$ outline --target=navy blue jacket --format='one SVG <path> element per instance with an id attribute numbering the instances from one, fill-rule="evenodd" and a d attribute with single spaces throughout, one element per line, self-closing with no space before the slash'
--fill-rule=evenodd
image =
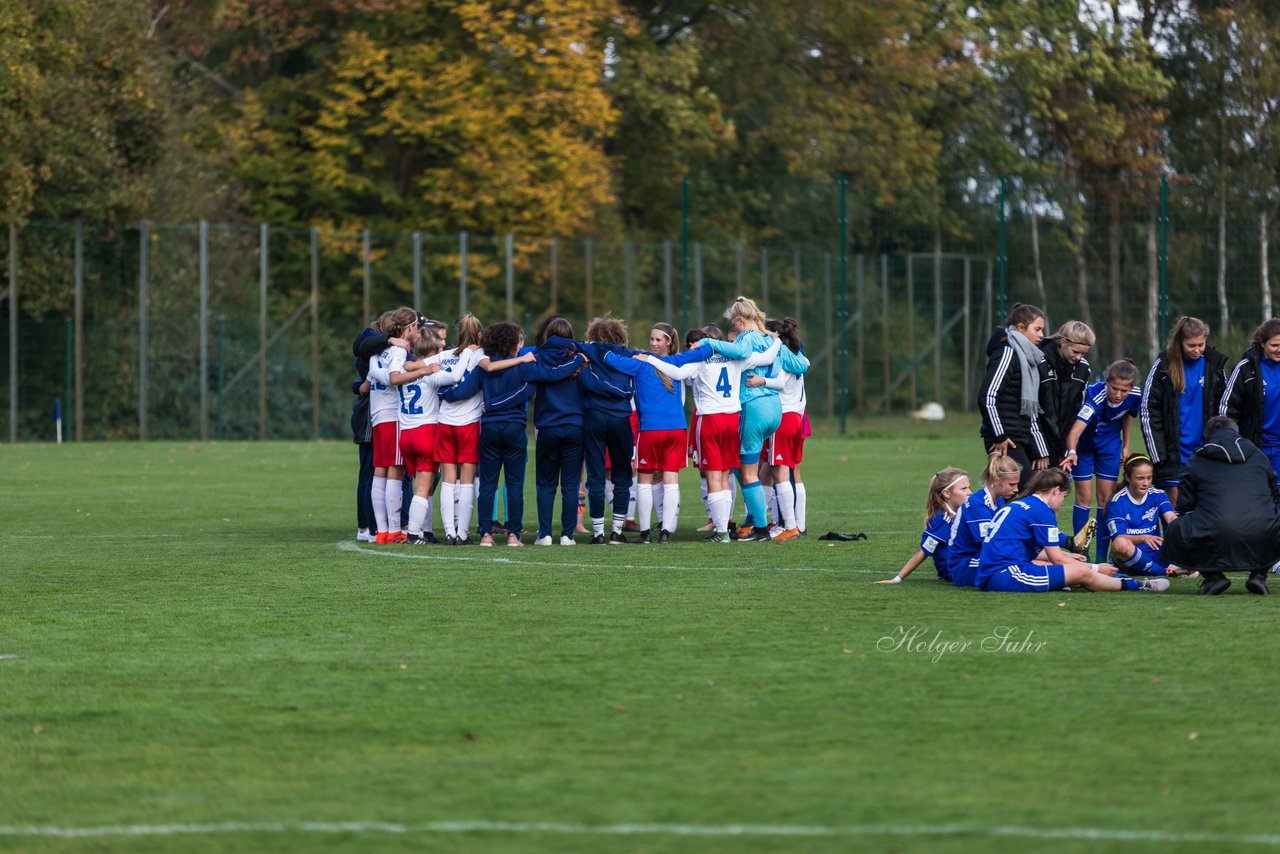
<path id="1" fill-rule="evenodd" d="M 570 427 L 581 428 L 583 423 L 584 401 L 584 391 L 578 378 L 574 377 L 555 382 L 539 384 L 534 407 L 534 425 L 539 429 L 558 427 Z M 534 350 L 540 363 L 552 367 L 575 358 L 576 342 L 570 339 L 552 336 Z"/>
<path id="2" fill-rule="evenodd" d="M 554 383 L 569 376 L 585 363 L 582 357 L 575 354 L 573 358 L 553 366 L 538 362 L 521 364 L 505 370 L 490 373 L 478 367 L 468 371 L 458 383 L 441 391 L 441 398 L 448 401 L 469 400 L 479 389 L 483 395 L 483 423 L 523 423 L 527 420 L 526 405 L 536 390 L 536 383 Z M 491 356 L 491 361 L 499 360 Z"/>
<path id="3" fill-rule="evenodd" d="M 587 354 L 591 361 L 581 373 L 580 378 L 585 393 L 584 408 L 600 411 L 611 416 L 631 418 L 631 400 L 635 390 L 634 378 L 605 364 L 605 353 L 612 352 L 620 356 L 629 356 L 636 352 L 626 347 L 598 342 L 576 342 L 579 350 Z"/>

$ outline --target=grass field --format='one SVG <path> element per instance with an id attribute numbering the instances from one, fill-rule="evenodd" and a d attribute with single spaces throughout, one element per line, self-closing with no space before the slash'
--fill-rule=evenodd
<path id="1" fill-rule="evenodd" d="M 1280 846 L 1280 752 L 1273 724 L 1280 693 L 1276 600 L 1245 596 L 1241 582 L 1217 599 L 1198 598 L 1190 581 L 1165 594 L 993 595 L 938 584 L 926 566 L 898 587 L 878 586 L 917 548 L 927 476 L 948 463 L 977 471 L 982 458 L 972 423 L 925 426 L 886 421 L 857 426 L 850 437 L 816 438 L 806 447 L 811 536 L 797 543 L 709 546 L 697 541 L 696 478 L 686 472 L 684 530 L 670 546 L 460 549 L 354 545 L 354 448 L 347 443 L 22 445 L 0 447 L 0 578 L 0 850 L 291 850 L 788 851 L 1257 850 Z M 971 643 L 942 654 L 891 647 L 915 626 L 917 642 Z M 830 544 L 816 538 L 826 530 L 867 531 L 867 541 Z M 983 641 L 1009 631 L 1021 649 L 983 650 Z"/>

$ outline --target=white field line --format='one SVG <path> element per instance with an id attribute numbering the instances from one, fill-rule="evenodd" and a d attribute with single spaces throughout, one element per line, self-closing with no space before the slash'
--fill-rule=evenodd
<path id="1" fill-rule="evenodd" d="M 691 571 L 691 567 L 680 565 L 642 564 L 626 564 L 609 561 L 596 564 L 559 561 L 533 561 L 486 555 L 489 550 L 479 546 L 463 547 L 468 554 L 464 555 L 440 554 L 450 547 L 423 546 L 417 551 L 409 552 L 370 548 L 352 540 L 344 540 L 335 544 L 341 550 L 383 558 L 505 565 L 552 568 L 594 569 L 601 570 L 625 569 L 681 571 Z M 894 570 L 851 568 L 779 567 L 779 566 L 752 567 L 752 571 L 827 573 L 866 573 L 883 574 Z M 708 550 L 715 548 L 729 554 L 736 548 L 780 548 L 775 545 L 730 543 L 725 545 L 707 546 Z M 527 546 L 524 548 L 545 549 L 551 556 L 563 553 L 563 547 L 557 546 L 545 547 Z M 741 566 L 697 567 L 697 570 L 743 570 Z M 612 550 L 616 553 L 619 547 L 597 547 Z M 494 547 L 496 551 L 507 547 Z"/>
<path id="2" fill-rule="evenodd" d="M 1050 840 L 1118 841 L 1153 844 L 1248 845 L 1280 847 L 1280 834 L 1231 834 L 1077 827 L 1049 828 L 952 824 L 922 825 L 855 825 L 837 826 L 732 824 L 728 825 L 660 824 L 645 823 L 597 825 L 551 822 L 481 821 L 424 822 L 411 824 L 384 822 L 225 822 L 197 824 L 126 825 L 73 827 L 41 825 L 0 826 L 0 837 L 94 838 L 266 833 L 373 834 L 418 835 L 466 833 L 549 834 L 619 836 L 663 835 L 694 837 L 822 837 L 943 836 L 1005 837 Z"/>

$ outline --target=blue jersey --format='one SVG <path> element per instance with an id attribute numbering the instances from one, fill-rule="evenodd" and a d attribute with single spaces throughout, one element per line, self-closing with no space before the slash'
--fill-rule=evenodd
<path id="1" fill-rule="evenodd" d="M 1007 504 L 995 514 L 981 550 L 977 583 L 981 588 L 993 574 L 1012 566 L 1030 563 L 1044 547 L 1059 545 L 1061 538 L 1055 513 L 1040 497 L 1032 495 Z"/>
<path id="2" fill-rule="evenodd" d="M 1259 374 L 1263 383 L 1262 446 L 1267 449 L 1280 448 L 1280 364 L 1265 356 L 1259 360 Z"/>
<path id="3" fill-rule="evenodd" d="M 1086 391 L 1085 402 L 1077 416 L 1077 420 L 1087 424 L 1081 436 L 1078 450 L 1083 452 L 1098 449 L 1120 448 L 1122 444 L 1121 430 L 1123 418 L 1127 416 L 1138 417 L 1141 405 L 1142 392 L 1140 387 L 1134 386 L 1120 404 L 1110 404 L 1107 395 L 1106 382 L 1094 382 Z"/>
<path id="4" fill-rule="evenodd" d="M 927 521 L 921 537 L 920 549 L 926 554 L 933 558 L 938 579 L 950 580 L 947 558 L 951 527 L 951 519 L 953 514 L 949 514 L 945 509 L 938 509 Z"/>
<path id="5" fill-rule="evenodd" d="M 952 524 L 947 554 L 948 569 L 952 582 L 957 586 L 975 586 L 979 555 L 983 541 L 991 526 L 991 521 L 996 513 L 1005 503 L 1003 499 L 994 498 L 983 488 L 971 494 L 952 519 Z"/>
<path id="6" fill-rule="evenodd" d="M 1206 360 L 1202 357 L 1193 362 L 1183 361 L 1185 386 L 1179 402 L 1180 410 L 1180 443 L 1181 461 L 1186 462 L 1203 443 L 1204 410 L 1203 405 L 1203 390 L 1206 365 Z"/>
<path id="7" fill-rule="evenodd" d="M 1159 535 L 1161 520 L 1165 513 L 1175 511 L 1166 494 L 1162 489 L 1151 487 L 1140 501 L 1135 501 L 1127 488 L 1120 490 L 1110 501 L 1107 508 L 1107 526 L 1112 537 L 1127 535 L 1139 536 Z"/>

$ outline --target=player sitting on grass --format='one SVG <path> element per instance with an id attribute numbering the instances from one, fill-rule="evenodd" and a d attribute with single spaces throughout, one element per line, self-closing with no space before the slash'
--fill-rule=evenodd
<path id="1" fill-rule="evenodd" d="M 875 582 L 881 584 L 896 584 L 901 582 L 929 557 L 933 556 L 938 579 L 950 580 L 947 567 L 947 550 L 953 517 L 972 492 L 968 475 L 962 469 L 950 467 L 937 472 L 931 479 L 925 510 L 925 527 L 922 534 L 920 547 L 908 560 L 893 578 Z"/>
<path id="2" fill-rule="evenodd" d="M 1164 491 L 1152 487 L 1153 467 L 1149 458 L 1144 454 L 1132 454 L 1125 461 L 1123 487 L 1114 497 L 1107 507 L 1107 522 L 1111 538 L 1111 556 L 1128 573 L 1136 575 L 1177 575 L 1177 569 L 1160 560 L 1159 550 L 1163 540 L 1160 535 L 1161 523 L 1168 524 L 1177 518 L 1177 514 Z"/>
<path id="3" fill-rule="evenodd" d="M 958 587 L 975 587 L 982 543 L 996 513 L 1017 493 L 1021 472 L 1021 465 L 1008 455 L 991 454 L 982 475 L 983 487 L 969 496 L 959 508 L 952 520 L 949 543 L 946 550 L 946 560 L 952 583 Z"/>

